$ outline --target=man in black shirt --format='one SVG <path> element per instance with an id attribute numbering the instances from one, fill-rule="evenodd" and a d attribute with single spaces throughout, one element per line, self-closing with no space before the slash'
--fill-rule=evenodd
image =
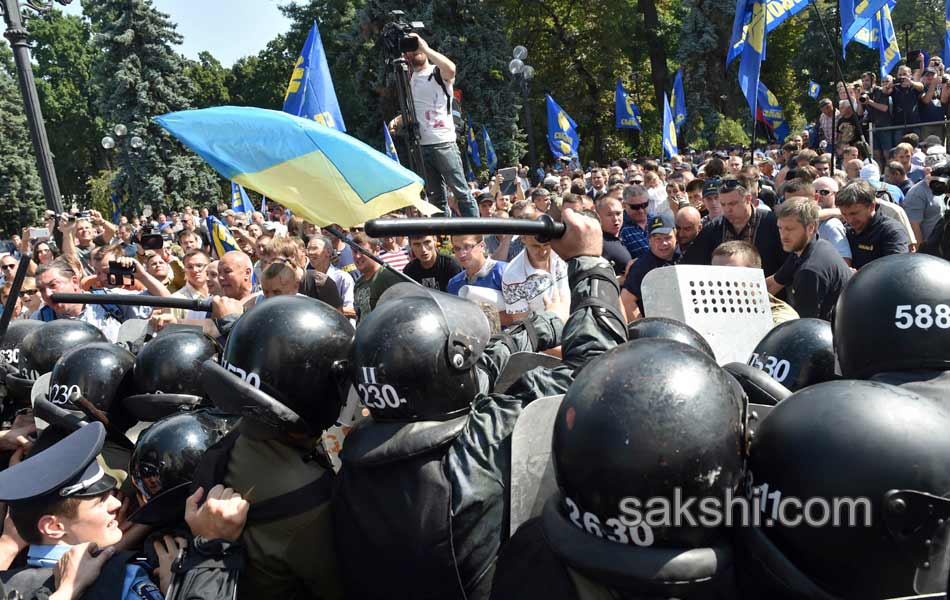
<path id="1" fill-rule="evenodd" d="M 613 197 L 604 195 L 595 202 L 596 211 L 600 220 L 603 236 L 603 257 L 610 263 L 618 277 L 622 277 L 626 271 L 627 265 L 632 259 L 631 255 L 618 236 L 623 225 L 624 211 L 621 202 Z"/>
<path id="2" fill-rule="evenodd" d="M 667 213 L 662 213 L 651 218 L 648 225 L 649 241 L 649 252 L 644 254 L 631 266 L 623 285 L 621 292 L 621 300 L 623 304 L 628 322 L 642 318 L 644 314 L 641 286 L 643 280 L 647 273 L 657 268 L 673 265 L 678 261 L 680 256 L 677 249 L 676 236 L 676 231 L 673 218 Z"/>
<path id="3" fill-rule="evenodd" d="M 781 268 L 772 276 L 766 279 L 769 294 L 777 295 L 784 287 L 787 291 L 788 303 L 804 318 L 818 318 L 831 321 L 839 294 L 851 277 L 852 271 L 832 244 L 825 240 L 815 238 L 819 224 L 819 208 L 816 202 L 807 198 L 793 198 L 776 207 L 775 211 L 783 249 L 790 253 Z"/>
<path id="4" fill-rule="evenodd" d="M 755 246 L 761 257 L 765 277 L 772 275 L 784 262 L 787 255 L 782 248 L 775 217 L 772 212 L 764 208 L 753 208 L 752 186 L 746 177 L 727 176 L 720 181 L 719 200 L 723 214 L 705 226 L 688 249 L 683 259 L 683 264 L 711 264 L 713 250 L 723 242 L 735 240 L 747 241 Z"/>
<path id="5" fill-rule="evenodd" d="M 435 236 L 426 235 L 424 236 L 410 236 L 410 245 L 414 259 L 407 264 L 403 271 L 408 276 L 426 287 L 446 292 L 448 281 L 455 275 L 461 271 L 461 266 L 451 257 L 437 253 L 437 240 Z"/>
<path id="6" fill-rule="evenodd" d="M 844 187 L 836 196 L 836 206 L 840 209 L 842 218 L 850 227 L 847 236 L 852 253 L 852 266 L 857 270 L 874 259 L 893 254 L 909 252 L 909 241 L 906 231 L 897 221 L 886 216 L 876 209 L 875 189 L 865 180 L 856 180 Z"/>

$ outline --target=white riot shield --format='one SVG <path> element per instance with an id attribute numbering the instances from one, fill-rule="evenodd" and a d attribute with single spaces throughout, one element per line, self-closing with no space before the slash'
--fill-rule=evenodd
<path id="1" fill-rule="evenodd" d="M 31 405 L 34 404 L 37 398 L 45 397 L 49 392 L 51 376 L 51 372 L 39 376 L 31 388 Z M 34 414 L 34 419 L 37 430 L 40 431 L 44 430 L 48 425 L 48 423 L 42 419 L 38 418 Z"/>
<path id="2" fill-rule="evenodd" d="M 732 362 L 747 363 L 751 353 L 762 338 L 773 326 L 770 304 L 763 271 L 759 269 L 697 265 L 678 265 L 651 270 L 643 279 L 642 288 L 644 312 L 646 317 L 665 317 L 683 322 L 697 330 L 710 344 L 720 365 Z"/>
<path id="3" fill-rule="evenodd" d="M 149 320 L 145 319 L 128 319 L 122 323 L 118 331 L 117 337 L 116 341 L 120 343 L 139 340 L 149 331 Z"/>
<path id="4" fill-rule="evenodd" d="M 527 520 L 540 515 L 545 502 L 557 489 L 553 463 L 552 446 L 553 429 L 556 416 L 564 395 L 558 395 L 538 399 L 529 404 L 522 412 L 517 421 L 512 436 L 510 508 L 510 534 L 514 535 L 515 531 Z"/>

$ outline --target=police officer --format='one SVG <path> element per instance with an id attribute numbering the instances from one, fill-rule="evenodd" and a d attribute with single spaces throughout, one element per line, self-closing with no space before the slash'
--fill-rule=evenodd
<path id="1" fill-rule="evenodd" d="M 945 400 L 950 390 L 950 309 L 947 302 L 950 297 L 950 262 L 936 257 L 918 254 L 900 254 L 875 260 L 856 274 L 839 298 L 834 334 L 834 345 L 843 376 L 851 378 L 872 379 L 906 388 L 918 394 Z"/>
<path id="2" fill-rule="evenodd" d="M 671 507 L 679 496 L 686 506 L 717 501 L 725 507 L 730 493 L 735 495 L 745 471 L 745 398 L 737 383 L 705 353 L 677 341 L 665 339 L 638 339 L 616 348 L 591 361 L 567 391 L 554 422 L 552 452 L 559 491 L 546 502 L 541 516 L 522 524 L 501 554 L 491 599 L 495 600 L 519 599 L 580 600 L 615 598 L 737 598 L 732 540 L 721 523 L 697 521 L 698 514 L 661 523 L 644 516 L 664 498 Z"/>
<path id="3" fill-rule="evenodd" d="M 553 249 L 568 262 L 571 297 L 570 318 L 547 312 L 526 319 L 490 344 L 488 320 L 475 304 L 446 294 L 399 284 L 390 289 L 356 333 L 350 371 L 371 416 L 350 431 L 341 453 L 342 466 L 334 501 L 334 524 L 348 598 L 485 598 L 489 595 L 496 555 L 508 533 L 508 481 L 511 474 L 510 436 L 524 405 L 540 397 L 563 393 L 583 364 L 627 339 L 618 304 L 619 291 L 613 269 L 602 256 L 602 236 L 596 219 L 565 208 L 561 216 L 568 229 L 563 239 L 551 241 Z M 514 351 L 540 351 L 561 344 L 564 363 L 551 370 L 540 368 L 527 372 L 503 394 L 491 394 L 492 385 Z M 372 576 L 367 576 L 367 557 L 372 557 Z"/>
<path id="4" fill-rule="evenodd" d="M 803 318 L 784 322 L 770 330 L 756 346 L 751 355 L 748 364 L 766 373 L 775 381 L 793 392 L 808 386 L 837 378 L 832 328 L 827 321 L 814 318 Z"/>
<path id="5" fill-rule="evenodd" d="M 74 547 L 83 548 L 66 561 L 81 558 L 89 546 L 101 548 L 105 557 L 99 561 L 103 572 L 93 581 L 86 580 L 91 587 L 85 597 L 117 597 L 115 590 L 122 590 L 118 597 L 125 599 L 146 599 L 161 597 L 160 589 L 141 566 L 128 563 L 129 555 L 109 549 L 121 540 L 123 533 L 115 517 L 121 503 L 111 494 L 117 481 L 105 473 L 96 460 L 105 440 L 105 428 L 98 422 L 79 429 L 51 447 L 0 473 L 0 499 L 10 504 L 10 516 L 22 538 L 29 544 L 27 564 L 32 568 L 2 574 L 6 586 L 29 598 L 44 591 L 48 594 L 53 590 L 53 567 Z M 175 556 L 180 547 L 173 539 L 163 550 L 164 556 Z M 170 559 L 163 567 L 160 578 L 163 582 L 170 581 Z M 74 597 L 78 597 L 81 591 L 73 589 Z"/>
<path id="6" fill-rule="evenodd" d="M 221 356 L 221 364 L 209 359 L 203 365 L 202 383 L 215 405 L 224 411 L 242 417 L 240 424 L 207 452 L 196 470 L 193 488 L 222 484 L 246 496 L 251 505 L 242 541 L 247 549 L 247 565 L 238 585 L 239 599 L 342 598 L 334 549 L 329 500 L 334 474 L 320 443 L 321 433 L 335 423 L 343 401 L 340 385 L 353 338 L 353 328 L 341 313 L 324 303 L 307 297 L 277 296 L 259 305 L 236 321 Z"/>
<path id="7" fill-rule="evenodd" d="M 624 281 L 621 297 L 626 313 L 628 321 L 633 321 L 642 317 L 644 313 L 641 285 L 645 275 L 654 269 L 675 264 L 680 257 L 676 242 L 674 218 L 664 212 L 652 217 L 648 225 L 649 243 L 650 251 L 642 255 L 630 268 Z"/>

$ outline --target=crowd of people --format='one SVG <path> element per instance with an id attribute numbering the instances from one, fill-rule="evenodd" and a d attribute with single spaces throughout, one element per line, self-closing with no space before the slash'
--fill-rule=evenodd
<path id="1" fill-rule="evenodd" d="M 2 302 L 13 312 L 0 344 L 2 394 L 0 583 L 19 598 L 328 599 L 885 598 L 946 591 L 950 513 L 946 397 L 950 367 L 950 268 L 944 212 L 950 168 L 941 130 L 925 124 L 948 92 L 939 58 L 875 87 L 874 76 L 841 90 L 839 112 L 825 99 L 816 126 L 760 151 L 710 151 L 658 160 L 624 158 L 582 169 L 570 161 L 519 169 L 513 191 L 501 177 L 465 185 L 450 112 L 455 65 L 421 40 L 409 53 L 431 201 L 462 218 L 553 220 L 565 226 L 561 238 L 506 234 L 368 236 L 365 225 L 313 224 L 272 201 L 264 212 L 237 212 L 225 205 L 105 218 L 94 210 L 51 213 L 13 238 L 0 260 Z M 658 315 L 681 299 L 649 293 L 651 282 L 678 265 L 708 267 L 708 273 L 753 273 L 765 289 L 740 292 L 769 302 L 771 326 L 746 361 L 722 364 L 711 334 Z M 813 515 L 849 499 L 861 518 L 844 527 Z M 651 503 L 682 498 L 673 519 L 651 516 Z M 730 525 L 733 515 L 770 515 L 771 522 Z M 907 129 L 874 133 L 873 152 L 861 133 L 894 123 Z M 786 511 L 795 500 L 807 523 L 792 523 Z M 62 293 L 89 293 L 80 304 L 53 298 Z M 419 216 L 411 207 L 381 218 Z M 687 508 L 703 505 L 698 523 Z"/>

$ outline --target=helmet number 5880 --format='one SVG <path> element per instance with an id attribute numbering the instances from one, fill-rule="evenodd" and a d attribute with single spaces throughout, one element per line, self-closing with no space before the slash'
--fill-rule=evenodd
<path id="1" fill-rule="evenodd" d="M 944 329 L 950 328 L 950 305 L 944 304 L 939 304 L 933 307 L 926 304 L 916 305 L 897 305 L 895 316 L 895 326 L 900 329 L 905 330 L 915 327 L 926 330 L 935 325 L 939 328 Z"/>

